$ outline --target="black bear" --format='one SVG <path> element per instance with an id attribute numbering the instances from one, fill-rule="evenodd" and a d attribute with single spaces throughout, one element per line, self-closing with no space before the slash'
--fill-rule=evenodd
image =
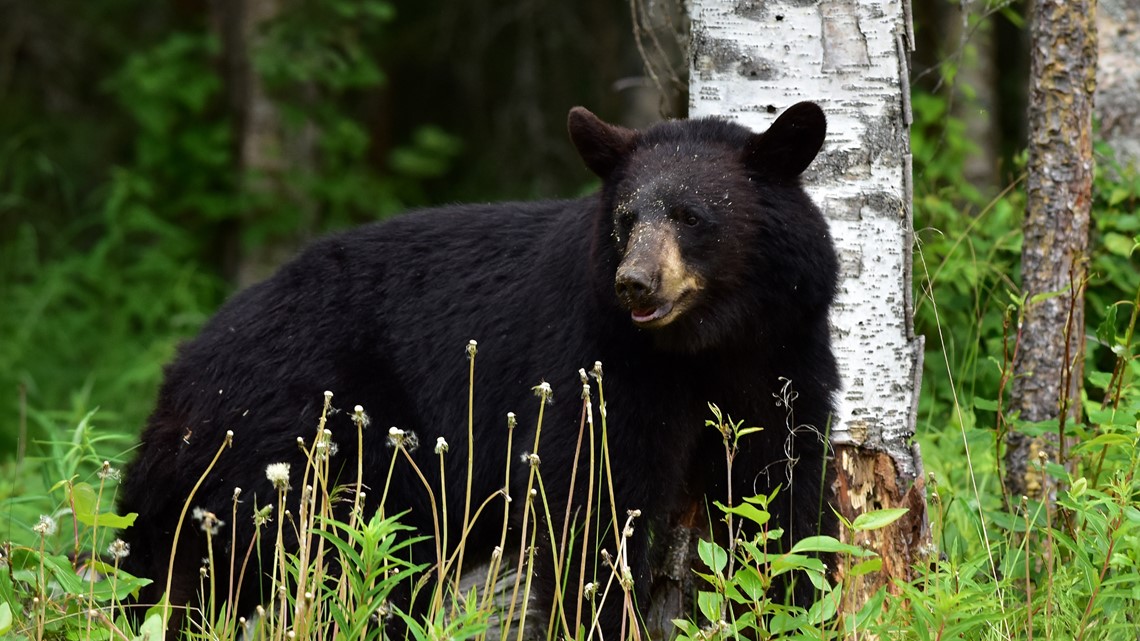
<path id="1" fill-rule="evenodd" d="M 828 313 L 837 285 L 837 259 L 826 221 L 801 187 L 800 176 L 822 147 L 827 123 L 819 106 L 804 102 L 790 107 L 762 134 L 722 119 L 672 120 L 639 132 L 608 124 L 581 107 L 569 112 L 569 135 L 588 168 L 603 180 L 599 193 L 574 200 L 451 206 L 420 211 L 318 240 L 269 279 L 234 296 L 171 363 L 122 492 L 121 509 L 140 514 L 123 536 L 132 545 L 125 569 L 155 580 L 139 600 L 156 603 L 164 588 L 172 538 L 185 501 L 229 429 L 236 438 L 197 491 L 192 506 L 229 516 L 235 486 L 264 506 L 275 495 L 265 467 L 278 461 L 305 468 L 297 437 L 311 438 L 328 389 L 339 407 L 362 405 L 372 418 L 361 452 L 368 501 L 378 500 L 394 450 L 386 445 L 389 425 L 413 432 L 428 442 L 444 436 L 453 452 L 467 452 L 468 371 L 463 359 L 470 338 L 478 340 L 474 412 L 474 501 L 500 491 L 508 453 L 504 414 L 538 407 L 531 388 L 548 380 L 558 400 L 545 409 L 540 468 L 554 515 L 565 510 L 579 431 L 579 370 L 603 362 L 614 501 L 602 514 L 641 510 L 626 548 L 634 596 L 646 602 L 652 535 L 696 501 L 725 499 L 726 468 L 720 434 L 706 426 L 710 401 L 761 432 L 744 437 L 731 471 L 736 498 L 783 488 L 771 511 L 787 543 L 833 527 L 825 479 L 826 437 L 839 378 L 829 339 Z M 206 540 L 192 521 L 184 524 L 169 597 L 174 605 L 195 604 Z M 405 522 L 426 534 L 433 532 L 429 497 L 418 479 L 406 472 L 393 478 L 386 506 L 390 513 L 408 509 Z M 328 419 L 339 444 L 339 484 L 356 484 L 356 431 L 346 411 Z M 467 457 L 448 455 L 449 540 L 459 541 L 461 518 L 454 509 L 465 492 Z M 489 557 L 501 531 L 496 519 L 483 519 L 467 537 L 466 558 Z M 216 535 L 214 544 L 243 551 L 251 544 L 253 500 L 243 501 L 232 543 L 227 525 Z M 542 612 L 549 612 L 554 593 L 549 542 L 541 539 L 535 576 Z M 605 639 L 619 638 L 623 600 L 610 597 L 599 614 Z M 245 575 L 239 608 L 252 609 L 266 580 Z M 428 446 L 411 453 L 422 469 L 436 469 L 437 457 Z M 534 437 L 523 432 L 514 436 L 514 461 L 530 449 Z M 517 463 L 513 497 L 524 494 L 527 472 Z M 571 511 L 581 517 L 586 492 L 576 492 Z M 798 396 L 792 409 L 782 399 L 789 381 Z M 575 600 L 567 598 L 568 620 L 578 620 Z M 519 429 L 534 430 L 533 420 L 520 420 Z M 225 567 L 214 581 L 226 585 Z"/>

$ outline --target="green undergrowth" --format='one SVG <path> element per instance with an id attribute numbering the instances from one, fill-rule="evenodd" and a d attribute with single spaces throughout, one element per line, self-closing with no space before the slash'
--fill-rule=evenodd
<path id="1" fill-rule="evenodd" d="M 551 621 L 546 630 L 531 622 L 527 638 L 599 638 L 595 622 L 601 603 L 617 604 L 624 613 L 625 638 L 640 638 L 645 604 L 636 603 L 624 546 L 634 527 L 640 527 L 644 514 L 616 514 L 605 497 L 613 495 L 601 363 L 589 375 L 583 370 L 583 421 L 578 442 L 583 472 L 589 472 L 585 527 L 572 527 L 571 514 L 552 514 L 539 462 L 543 412 L 552 392 L 545 382 L 534 389 L 538 397 L 533 444 L 521 464 L 529 469 L 524 495 L 452 496 L 441 494 L 444 456 L 472 456 L 471 452 L 453 452 L 441 438 L 434 443 L 439 469 L 421 469 L 409 454 L 421 437 L 392 427 L 386 437 L 394 452 L 383 488 L 368 489 L 380 493 L 380 510 L 365 514 L 361 485 L 335 486 L 330 483 L 335 442 L 324 421 L 334 395 L 325 393 L 325 410 L 311 437 L 300 444 L 308 460 L 303 470 L 271 462 L 265 474 L 278 490 L 275 500 L 255 511 L 256 540 L 273 540 L 273 559 L 260 559 L 253 541 L 246 550 L 215 543 L 232 537 L 241 493 L 235 489 L 232 513 L 214 514 L 195 508 L 193 493 L 184 504 L 182 519 L 197 521 L 210 553 L 201 561 L 200 605 L 173 619 L 175 604 L 133 604 L 128 596 L 150 581 L 132 577 L 117 567 L 131 551 L 115 534 L 132 525 L 137 515 L 113 513 L 118 468 L 97 455 L 116 444 L 99 436 L 88 417 L 74 429 L 71 441 L 48 444 L 62 460 L 31 459 L 27 462 L 62 478 L 31 503 L 6 503 L 7 522 L 16 525 L 0 566 L 0 633 L 17 638 L 130 639 L 163 634 L 172 620 L 185 619 L 184 636 L 193 639 L 382 639 L 398 628 L 414 639 L 504 639 L 521 634 L 516 621 Z M 718 506 L 722 519 L 712 526 L 736 533 L 727 547 L 703 540 L 697 549 L 704 566 L 690 617 L 674 620 L 675 634 L 685 639 L 832 637 L 877 615 L 878 603 L 869 604 L 855 617 L 841 617 L 843 586 L 831 582 L 820 554 L 843 559 L 851 577 L 876 571 L 879 565 L 873 552 L 820 535 L 801 540 L 787 552 L 776 551 L 783 532 L 770 523 L 767 508 L 775 493 Z M 433 532 L 414 532 L 383 508 L 394 475 L 415 475 L 428 490 L 435 511 Z M 560 578 L 558 592 L 570 596 L 578 617 L 556 604 L 554 612 L 532 612 L 533 572 L 539 536 L 557 543 L 546 549 Z M 253 613 L 234 612 L 227 605 L 242 586 L 213 580 L 220 563 L 232 568 L 253 568 L 271 581 L 265 602 Z M 463 533 L 480 521 L 501 524 L 501 538 L 489 560 L 474 558 L 461 539 L 448 541 L 446 520 L 463 514 Z M 755 433 L 714 406 L 706 428 L 719 430 L 728 456 L 734 457 L 740 439 Z M 784 604 L 774 583 L 788 577 L 811 583 L 819 597 L 810 610 Z M 867 513 L 845 526 L 855 533 L 884 527 L 901 515 L 901 509 Z M 411 616 L 392 595 L 401 585 L 429 605 L 426 616 Z M 521 527 L 508 532 L 508 503 L 526 501 Z M 431 541 L 435 560 L 409 559 L 410 544 Z M 353 410 L 356 434 L 337 437 L 362 439 L 368 423 L 364 407 Z M 602 564 L 571 563 L 576 545 Z M 231 431 L 217 446 L 217 455 L 242 443 Z M 285 513 L 286 500 L 303 487 L 297 514 Z M 300 542 L 296 549 L 285 548 L 285 528 L 295 528 Z M 504 426 L 514 441 L 520 419 L 511 414 Z M 474 340 L 467 349 L 473 386 L 476 353 Z M 751 521 L 754 537 L 740 538 L 741 523 Z M 127 608 L 147 608 L 135 621 L 125 614 Z M 40 515 L 35 511 L 54 499 L 55 509 Z"/>

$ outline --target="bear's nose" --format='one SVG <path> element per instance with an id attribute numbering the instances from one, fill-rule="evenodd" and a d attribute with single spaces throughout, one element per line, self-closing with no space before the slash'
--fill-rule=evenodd
<path id="1" fill-rule="evenodd" d="M 654 288 L 653 280 L 647 272 L 642 270 L 620 270 L 615 281 L 615 292 L 621 300 L 628 303 L 640 301 L 648 298 L 653 294 Z"/>

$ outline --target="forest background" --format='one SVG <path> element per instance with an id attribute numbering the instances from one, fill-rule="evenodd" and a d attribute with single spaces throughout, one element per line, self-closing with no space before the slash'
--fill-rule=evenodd
<path id="1" fill-rule="evenodd" d="M 411 207 L 453 202 L 574 196 L 595 186 L 565 137 L 565 112 L 580 103 L 608 120 L 634 127 L 685 114 L 685 20 L 672 3 L 534 0 L 295 0 L 246 0 L 244 14 L 225 1 L 0 2 L 0 516 L 0 540 L 35 543 L 32 525 L 61 502 L 49 489 L 63 478 L 92 477 L 102 459 L 124 463 L 151 406 L 163 365 L 233 291 L 260 278 L 307 240 L 324 232 L 398 214 Z M 950 562 L 981 558 L 987 526 L 1014 533 L 1020 528 L 1003 511 L 998 430 L 1018 305 L 1029 61 L 1024 2 L 913 2 L 916 48 L 912 62 L 916 332 L 928 336 L 917 433 L 929 475 L 936 543 Z M 1099 144 L 1087 289 L 1086 416 L 1113 401 L 1136 414 L 1132 336 L 1140 274 L 1135 238 L 1140 232 L 1140 181 L 1128 159 Z M 1132 563 L 1120 608 L 1140 602 L 1140 538 L 1125 526 L 1140 523 L 1134 500 L 1127 500 L 1104 566 Z M 1136 455 L 1105 447 L 1095 471 L 1136 468 Z"/>

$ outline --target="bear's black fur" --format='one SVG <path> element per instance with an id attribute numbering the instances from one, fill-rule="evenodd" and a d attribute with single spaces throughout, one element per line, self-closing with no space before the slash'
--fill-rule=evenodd
<path id="1" fill-rule="evenodd" d="M 603 362 L 610 452 L 615 478 L 616 514 L 641 510 L 628 546 L 636 596 L 645 603 L 651 534 L 697 500 L 725 500 L 725 457 L 719 433 L 705 425 L 711 402 L 761 432 L 745 437 L 733 468 L 735 498 L 783 488 L 771 511 L 787 542 L 833 527 L 824 481 L 827 429 L 839 380 L 829 341 L 828 312 L 836 288 L 837 260 L 826 222 L 800 186 L 799 176 L 822 146 L 826 123 L 819 107 L 805 102 L 790 108 L 762 135 L 718 118 L 667 122 L 639 132 L 605 124 L 580 107 L 569 114 L 570 135 L 587 165 L 603 179 L 600 193 L 574 200 L 453 206 L 421 211 L 320 239 L 269 279 L 234 296 L 172 362 L 123 489 L 120 508 L 140 515 L 123 536 L 131 545 L 126 570 L 155 580 L 139 601 L 157 603 L 163 589 L 173 531 L 186 498 L 230 429 L 236 437 L 192 502 L 228 521 L 234 487 L 243 488 L 235 542 L 229 542 L 229 523 L 214 540 L 227 559 L 232 545 L 240 557 L 250 544 L 252 505 L 273 502 L 265 465 L 289 461 L 296 485 L 305 461 L 295 439 L 311 440 L 328 389 L 336 407 L 364 406 L 373 426 L 364 432 L 364 480 L 370 502 L 378 500 L 394 449 L 386 445 L 389 425 L 414 432 L 427 443 L 446 437 L 450 541 L 458 541 L 466 479 L 468 369 L 464 359 L 468 339 L 476 339 L 474 503 L 501 489 L 506 461 L 506 412 L 518 412 L 512 497 L 523 497 L 527 471 L 516 458 L 531 448 L 537 403 L 531 387 L 549 380 L 557 401 L 545 408 L 540 467 L 553 514 L 563 514 L 579 429 L 579 370 Z M 195 602 L 205 541 L 194 522 L 185 523 L 170 596 L 175 605 Z M 390 489 L 388 513 L 409 509 L 405 522 L 431 535 L 430 503 L 420 481 L 401 463 Z M 330 417 L 342 484 L 355 483 L 356 430 L 347 411 Z M 467 542 L 467 559 L 485 560 L 498 540 L 499 520 L 484 517 Z M 600 616 L 605 638 L 617 638 L 622 599 L 610 597 Z M 536 581 L 543 599 L 553 596 L 548 550 L 538 550 Z M 428 445 L 412 453 L 422 470 L 435 470 L 437 456 Z M 255 604 L 261 582 L 247 575 L 241 608 Z M 780 402 L 786 380 L 798 395 L 791 410 Z M 218 567 L 217 585 L 226 585 L 225 567 Z M 418 560 L 435 560 L 426 548 Z"/>

